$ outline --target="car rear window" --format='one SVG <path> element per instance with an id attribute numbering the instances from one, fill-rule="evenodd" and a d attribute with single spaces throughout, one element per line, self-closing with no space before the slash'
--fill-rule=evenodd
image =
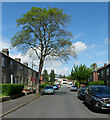
<path id="1" fill-rule="evenodd" d="M 45 89 L 53 89 L 53 87 L 51 86 L 46 86 Z"/>

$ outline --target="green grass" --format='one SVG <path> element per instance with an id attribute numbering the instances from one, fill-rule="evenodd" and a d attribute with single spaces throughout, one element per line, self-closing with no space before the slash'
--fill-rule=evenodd
<path id="1" fill-rule="evenodd" d="M 3 94 L 0 94 L 0 97 L 5 97 L 7 95 Z"/>

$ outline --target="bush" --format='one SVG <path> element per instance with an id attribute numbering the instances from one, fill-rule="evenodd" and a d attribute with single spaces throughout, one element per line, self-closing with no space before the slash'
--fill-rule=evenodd
<path id="1" fill-rule="evenodd" d="M 24 86 L 25 85 L 19 84 L 0 84 L 0 90 L 1 94 L 4 94 L 8 96 L 22 93 Z"/>
<path id="2" fill-rule="evenodd" d="M 105 81 L 91 81 L 93 82 L 88 82 L 88 86 L 95 85 L 105 85 L 104 82 Z"/>

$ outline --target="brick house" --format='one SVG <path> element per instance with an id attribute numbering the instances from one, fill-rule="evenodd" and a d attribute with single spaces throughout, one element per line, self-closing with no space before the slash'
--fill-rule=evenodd
<path id="1" fill-rule="evenodd" d="M 34 77 L 36 79 L 38 75 L 38 72 L 37 72 L 29 67 L 28 68 L 28 63 L 26 62 L 22 64 L 21 61 L 21 59 L 20 58 L 16 58 L 14 59 L 10 57 L 9 58 L 9 53 L 8 49 L 2 49 L 2 51 L 0 53 L 0 60 L 1 68 L 3 69 L 0 69 L 1 77 L 0 83 L 9 83 L 24 84 L 26 86 L 31 86 L 32 84 L 31 77 Z M 34 87 L 36 83 L 37 82 L 34 82 Z"/>
<path id="2" fill-rule="evenodd" d="M 97 80 L 104 81 L 107 86 L 110 86 L 110 64 L 107 65 L 105 62 L 104 66 L 98 68 L 96 64 L 94 64 L 93 77 L 92 76 L 93 81 L 99 81 Z"/>

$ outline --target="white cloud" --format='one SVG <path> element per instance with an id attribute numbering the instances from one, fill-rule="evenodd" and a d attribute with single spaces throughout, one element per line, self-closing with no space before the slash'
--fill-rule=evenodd
<path id="1" fill-rule="evenodd" d="M 97 61 L 96 64 L 98 65 L 102 65 L 104 63 L 101 61 Z"/>
<path id="2" fill-rule="evenodd" d="M 82 41 L 79 41 L 73 44 L 74 47 L 75 45 L 75 50 L 76 54 L 80 53 L 86 50 L 87 48 L 86 44 L 81 42 Z"/>
<path id="3" fill-rule="evenodd" d="M 97 45 L 93 44 L 87 49 L 91 49 L 95 47 Z"/>

